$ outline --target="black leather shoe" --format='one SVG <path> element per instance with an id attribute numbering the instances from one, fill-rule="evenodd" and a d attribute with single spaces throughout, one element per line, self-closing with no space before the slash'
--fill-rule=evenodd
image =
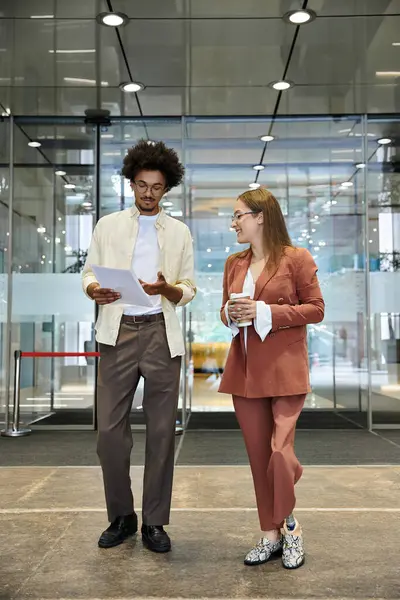
<path id="1" fill-rule="evenodd" d="M 162 526 L 151 526 L 143 524 L 141 529 L 142 533 L 142 539 L 145 546 L 150 550 L 154 552 L 163 553 L 171 551 L 171 542 L 169 537 Z"/>
<path id="2" fill-rule="evenodd" d="M 118 517 L 102 534 L 98 542 L 99 548 L 110 548 L 122 544 L 128 537 L 137 533 L 138 527 L 138 521 L 136 513 L 131 514 L 133 515 Z"/>

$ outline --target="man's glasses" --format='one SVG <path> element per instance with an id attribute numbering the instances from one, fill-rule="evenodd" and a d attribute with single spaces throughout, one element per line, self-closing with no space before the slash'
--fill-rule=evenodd
<path id="1" fill-rule="evenodd" d="M 231 216 L 232 223 L 237 222 L 244 216 L 248 214 L 258 214 L 262 211 L 246 211 L 248 212 L 238 213 Z"/>
<path id="2" fill-rule="evenodd" d="M 150 185 L 143 181 L 139 180 L 140 181 L 135 181 L 133 182 L 134 184 L 141 193 L 147 193 L 148 191 L 155 196 L 159 196 L 160 195 L 164 192 L 165 188 L 166 187 L 161 184 L 156 184 Z"/>

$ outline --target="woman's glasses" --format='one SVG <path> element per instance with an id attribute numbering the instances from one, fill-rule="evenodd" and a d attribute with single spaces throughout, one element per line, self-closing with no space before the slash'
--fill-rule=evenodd
<path id="1" fill-rule="evenodd" d="M 240 218 L 248 214 L 258 214 L 262 211 L 246 211 L 248 212 L 238 213 L 237 213 L 231 216 L 232 223 L 235 222 L 239 222 Z"/>

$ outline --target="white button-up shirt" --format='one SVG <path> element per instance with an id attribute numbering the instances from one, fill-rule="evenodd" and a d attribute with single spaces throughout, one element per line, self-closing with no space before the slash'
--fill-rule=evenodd
<path id="1" fill-rule="evenodd" d="M 195 297 L 193 244 L 190 231 L 185 224 L 169 216 L 161 209 L 156 222 L 157 238 L 160 250 L 161 270 L 167 282 L 182 289 L 183 295 L 178 305 L 172 303 L 162 296 L 162 308 L 165 320 L 167 338 L 172 357 L 185 355 L 185 346 L 175 306 L 184 306 Z M 139 211 L 134 205 L 132 208 L 105 216 L 98 221 L 94 231 L 82 277 L 83 290 L 87 295 L 87 287 L 97 281 L 90 265 L 95 265 L 123 269 L 131 269 L 133 254 L 137 238 Z M 96 341 L 108 345 L 115 345 L 117 341 L 124 305 L 107 304 L 99 307 L 99 315 L 96 324 Z"/>

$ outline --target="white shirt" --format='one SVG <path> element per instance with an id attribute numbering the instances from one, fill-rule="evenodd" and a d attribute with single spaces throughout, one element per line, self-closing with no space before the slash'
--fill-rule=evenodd
<path id="1" fill-rule="evenodd" d="M 138 278 L 147 283 L 155 283 L 157 280 L 157 274 L 161 270 L 160 255 L 160 251 L 158 243 L 156 224 L 158 218 L 158 214 L 153 216 L 146 216 L 140 215 L 138 219 L 138 234 L 133 254 L 132 265 L 132 269 Z M 129 305 L 124 308 L 124 315 L 140 315 L 162 313 L 161 295 L 149 297 L 154 308 L 146 308 Z"/>
<path id="2" fill-rule="evenodd" d="M 195 297 L 193 243 L 189 228 L 183 223 L 171 217 L 161 210 L 157 217 L 155 225 L 160 253 L 160 266 L 167 283 L 181 288 L 183 292 L 182 300 L 176 305 L 165 298 L 161 299 L 169 348 L 172 357 L 185 355 L 185 345 L 176 308 L 187 304 Z M 134 251 L 139 229 L 139 210 L 134 206 L 128 209 L 107 215 L 99 220 L 94 231 L 82 276 L 82 284 L 85 294 L 90 283 L 98 283 L 90 265 L 95 265 L 123 269 L 131 269 Z M 123 305 L 110 304 L 99 307 L 99 314 L 95 328 L 97 341 L 103 344 L 115 346 L 124 309 Z"/>
<path id="3" fill-rule="evenodd" d="M 262 301 L 256 301 L 256 317 L 253 323 L 254 327 L 262 342 L 263 342 L 270 331 L 272 327 L 272 318 L 270 306 Z M 250 268 L 246 275 L 242 291 L 252 299 L 254 298 L 255 288 L 255 283 Z M 228 312 L 228 302 L 225 306 L 225 313 L 228 324 L 232 332 L 233 337 L 237 336 L 240 330 L 240 329 L 230 318 Z M 245 347 L 247 350 L 247 332 L 248 328 L 247 325 L 244 329 L 244 337 Z"/>

